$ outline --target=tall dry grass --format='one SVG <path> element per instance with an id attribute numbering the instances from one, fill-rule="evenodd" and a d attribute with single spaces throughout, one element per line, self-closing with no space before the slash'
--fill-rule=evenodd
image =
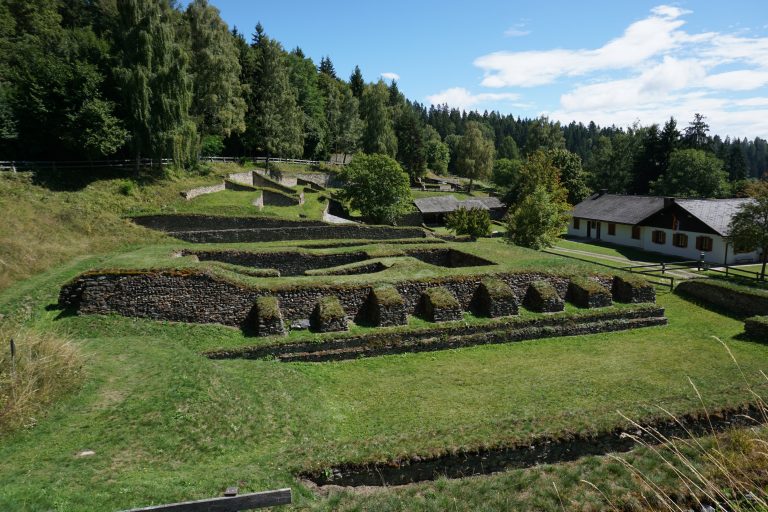
<path id="1" fill-rule="evenodd" d="M 0 434 L 20 427 L 27 428 L 34 426 L 46 407 L 62 395 L 78 386 L 83 379 L 83 358 L 81 353 L 72 342 L 50 333 L 43 333 L 31 330 L 0 326 Z M 15 357 L 11 358 L 10 343 L 11 338 L 15 344 Z"/>
<path id="2" fill-rule="evenodd" d="M 660 484 L 650 475 L 621 456 L 610 456 L 625 466 L 640 484 L 644 492 L 640 498 L 643 510 L 661 510 L 675 512 L 703 511 L 758 512 L 768 512 L 768 422 L 768 404 L 754 389 L 726 344 L 717 338 L 741 373 L 750 401 L 755 407 L 755 414 L 743 417 L 752 427 L 735 427 L 723 433 L 712 428 L 711 418 L 708 413 L 710 439 L 705 440 L 689 431 L 678 418 L 666 411 L 667 415 L 686 431 L 683 437 L 668 437 L 653 428 L 645 426 L 625 417 L 632 425 L 639 435 L 627 434 L 640 445 L 651 451 L 658 460 L 660 466 L 673 475 L 677 485 L 672 486 Z M 626 509 L 611 502 L 607 495 L 603 494 L 608 509 L 617 511 Z M 693 382 L 689 381 L 706 411 L 701 395 Z M 598 484 L 583 482 L 600 491 Z M 761 372 L 762 378 L 768 381 L 768 376 Z"/>

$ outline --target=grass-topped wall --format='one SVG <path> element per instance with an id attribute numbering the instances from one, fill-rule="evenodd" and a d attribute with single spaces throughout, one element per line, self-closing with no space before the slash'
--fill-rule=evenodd
<path id="1" fill-rule="evenodd" d="M 287 322 L 308 319 L 319 299 L 329 296 L 337 297 L 348 317 L 364 322 L 368 314 L 366 309 L 372 289 L 385 283 L 316 284 L 308 281 L 266 286 L 248 285 L 195 269 L 127 271 L 110 271 L 85 273 L 61 289 L 60 306 L 88 314 L 106 314 L 115 313 L 126 316 L 199 323 L 216 323 L 235 326 L 247 326 L 257 297 L 273 296 L 278 299 L 281 311 Z M 489 275 L 476 274 L 396 281 L 390 284 L 401 295 L 407 314 L 418 314 L 423 292 L 431 288 L 442 287 L 452 295 L 464 311 L 470 310 L 475 299 L 480 282 Z M 491 275 L 510 287 L 516 297 L 524 297 L 528 289 L 534 289 L 544 299 L 563 306 L 561 296 L 565 294 L 570 276 L 537 272 L 509 272 Z M 593 278 L 607 285 L 613 279 L 609 276 L 596 276 Z M 536 311 L 538 307 L 534 304 L 528 308 Z"/>
<path id="2" fill-rule="evenodd" d="M 684 296 L 691 297 L 705 303 L 721 308 L 739 316 L 768 315 L 768 290 L 764 289 L 738 285 L 723 280 L 711 279 L 693 279 L 681 282 L 676 288 L 676 292 Z"/>

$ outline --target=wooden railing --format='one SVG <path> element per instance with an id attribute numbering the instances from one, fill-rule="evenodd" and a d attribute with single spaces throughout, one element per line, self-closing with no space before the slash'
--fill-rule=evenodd
<path id="1" fill-rule="evenodd" d="M 223 497 L 219 497 L 194 501 L 183 502 L 132 509 L 123 512 L 126 512 L 229 512 L 235 512 L 275 506 L 287 505 L 292 503 L 292 494 L 290 488 L 238 495 L 236 488 L 229 488 Z"/>

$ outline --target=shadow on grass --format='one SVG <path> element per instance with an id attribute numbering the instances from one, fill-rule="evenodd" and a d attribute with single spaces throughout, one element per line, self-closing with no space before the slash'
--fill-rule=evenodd
<path id="1" fill-rule="evenodd" d="M 40 169 L 34 171 L 33 183 L 54 192 L 73 192 L 80 191 L 95 182 L 103 180 L 120 179 L 130 179 L 138 185 L 147 185 L 157 182 L 166 176 L 163 170 L 156 168 L 142 167 L 137 174 L 135 169 L 129 167 L 123 168 L 90 166 L 85 164 L 81 167 L 67 167 L 56 169 Z"/>
<path id="2" fill-rule="evenodd" d="M 733 319 L 742 321 L 752 315 L 738 314 L 716 305 L 706 302 L 682 292 L 675 290 L 674 294 L 688 302 L 702 308 L 717 314 Z"/>
<path id="3" fill-rule="evenodd" d="M 630 247 L 584 238 L 567 236 L 564 240 L 575 242 L 588 246 L 590 245 L 614 250 L 622 256 L 630 260 L 641 261 L 646 261 L 652 263 L 671 263 L 685 261 L 684 259 L 677 257 L 659 253 L 649 252 Z"/>

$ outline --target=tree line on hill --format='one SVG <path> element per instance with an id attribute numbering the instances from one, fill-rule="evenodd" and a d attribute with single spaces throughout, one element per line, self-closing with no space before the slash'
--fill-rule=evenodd
<path id="1" fill-rule="evenodd" d="M 546 118 L 526 119 L 496 112 L 464 112 L 446 105 L 428 106 L 406 99 L 395 82 L 366 82 L 358 66 L 347 80 L 339 77 L 329 56 L 317 65 L 298 48 L 287 51 L 258 24 L 250 37 L 226 25 L 216 8 L 204 0 L 194 0 L 184 10 L 170 0 L 6 0 L 0 3 L 0 152 L 6 160 L 96 160 L 106 158 L 171 158 L 180 166 L 193 166 L 200 155 L 258 156 L 326 160 L 332 154 L 384 154 L 397 160 L 413 181 L 428 171 L 463 175 L 471 179 L 491 179 L 504 190 L 508 200 L 520 199 L 520 171 L 529 159 L 543 151 L 558 170 L 571 205 L 599 188 L 617 193 L 692 196 L 743 195 L 749 193 L 750 181 L 763 177 L 768 169 L 768 141 L 711 137 L 705 118 L 699 114 L 682 130 L 673 118 L 662 126 L 602 127 L 573 122 L 565 127 Z"/>

